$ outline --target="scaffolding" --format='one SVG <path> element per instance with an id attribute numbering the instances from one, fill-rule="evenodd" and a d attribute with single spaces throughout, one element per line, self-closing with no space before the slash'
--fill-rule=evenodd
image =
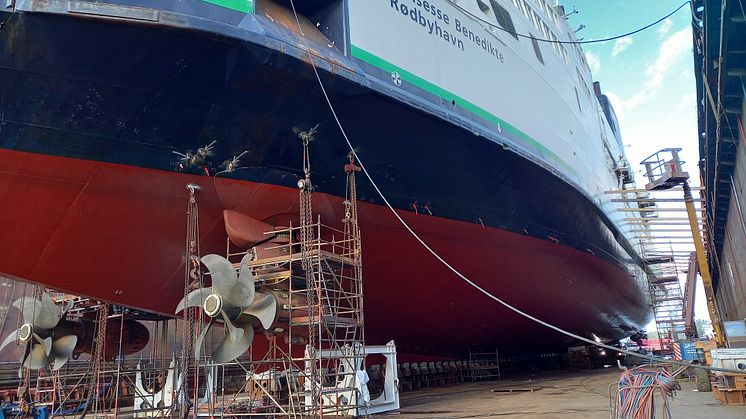
<path id="1" fill-rule="evenodd" d="M 228 412 L 232 415 L 302 417 L 365 415 L 366 402 L 361 396 L 363 384 L 359 379 L 364 353 L 362 302 L 362 284 L 359 242 L 353 235 L 322 224 L 318 218 L 313 224 L 306 226 L 291 226 L 266 233 L 287 238 L 287 242 L 262 249 L 249 264 L 254 273 L 257 289 L 277 295 L 279 310 L 278 320 L 266 334 L 268 342 L 266 353 L 260 355 L 253 346 L 248 356 L 252 363 L 246 367 L 239 358 L 234 365 L 245 370 L 246 379 L 243 388 L 227 399 L 215 391 L 224 387 L 219 377 L 208 377 L 207 394 L 197 406 L 198 416 L 212 416 Z M 206 356 L 198 361 L 213 376 L 218 368 L 224 370 L 231 365 L 212 365 Z M 230 252 L 232 245 L 228 242 L 228 258 L 237 267 L 245 252 Z M 314 236 L 305 236 L 305 251 L 301 251 L 301 230 Z"/>
<path id="2" fill-rule="evenodd" d="M 32 363 L 21 369 L 18 381 L 11 378 L 17 370 L 0 370 L 0 376 L 12 384 L 0 390 L 9 402 L 0 407 L 4 413 L 44 415 L 88 415 L 92 417 L 217 417 L 285 417 L 362 416 L 399 408 L 395 342 L 380 346 L 365 346 L 361 239 L 358 221 L 355 175 L 360 170 L 351 156 L 344 168 L 348 179 L 340 229 L 325 225 L 313 211 L 308 145 L 315 130 L 297 133 L 304 145 L 304 178 L 298 184 L 300 192 L 299 224 L 271 228 L 257 244 L 240 248 L 226 238 L 225 256 L 200 254 L 198 185 L 189 184 L 185 247 L 184 298 L 177 309 L 178 318 L 167 318 L 36 287 L 17 301 L 19 310 L 18 328 L 2 345 L 10 344 L 15 335 L 23 364 L 29 357 Z M 369 353 L 387 359 L 377 370 L 385 378 L 373 401 L 368 391 L 365 358 Z M 223 334 L 222 344 L 208 356 L 204 348 L 215 347 L 214 330 Z M 31 339 L 30 328 L 43 334 Z M 145 337 L 141 346 L 132 337 Z M 206 289 L 204 277 L 210 278 L 211 286 Z M 24 310 L 23 304 L 33 304 L 34 309 Z M 266 339 L 254 339 L 256 332 Z M 77 360 L 82 353 L 87 359 Z"/>
<path id="3" fill-rule="evenodd" d="M 692 334 L 691 326 L 693 313 L 693 279 L 696 275 L 697 260 L 704 260 L 705 256 L 701 235 L 702 225 L 701 216 L 702 208 L 696 209 L 688 182 L 689 176 L 682 168 L 684 163 L 679 156 L 680 148 L 667 148 L 653 154 L 640 163 L 644 166 L 648 182 L 642 196 L 635 199 L 621 199 L 617 202 L 636 202 L 638 207 L 625 210 L 639 213 L 639 217 L 624 218 L 634 228 L 647 264 L 647 270 L 650 293 L 659 337 L 670 342 L 681 340 Z M 709 272 L 705 268 L 702 273 L 710 314 L 717 336 L 721 336 L 719 321 L 711 286 Z M 662 198 L 653 194 L 673 191 L 683 192 L 683 198 Z M 682 293 L 681 277 L 684 272 L 688 275 L 686 294 Z M 667 214 L 685 212 L 688 217 L 672 217 Z M 675 229 L 674 225 L 689 227 Z"/>
<path id="4" fill-rule="evenodd" d="M 641 162 L 645 169 L 645 175 L 648 182 L 644 189 L 623 189 L 606 192 L 620 196 L 612 198 L 612 202 L 621 204 L 617 211 L 623 213 L 622 221 L 635 237 L 644 265 L 655 323 L 661 345 L 661 350 L 671 349 L 663 346 L 663 342 L 671 342 L 685 338 L 685 310 L 687 306 L 681 283 L 684 272 L 688 274 L 690 256 L 695 247 L 691 223 L 702 225 L 697 213 L 692 212 L 694 218 L 684 217 L 679 213 L 688 213 L 687 200 L 694 201 L 685 191 L 698 188 L 690 188 L 687 182 L 689 176 L 682 168 L 683 162 L 679 157 L 680 148 L 668 148 L 655 153 Z M 685 193 L 680 197 L 670 193 Z"/>
<path id="5" fill-rule="evenodd" d="M 193 342 L 183 342 L 183 336 L 196 336 L 189 331 L 196 324 L 174 319 L 149 322 L 150 337 L 149 350 L 135 358 L 127 358 L 116 345 L 117 335 L 120 347 L 125 313 L 129 319 L 132 313 L 122 308 L 56 293 L 56 304 L 69 306 L 65 319 L 70 320 L 87 316 L 92 323 L 93 339 L 89 360 L 70 359 L 61 370 L 23 369 L 23 379 L 5 389 L 5 394 L 17 402 L 4 406 L 15 413 L 36 411 L 65 416 L 87 413 L 91 417 L 115 417 L 119 415 L 138 417 L 230 416 L 287 417 L 365 416 L 370 399 L 367 395 L 362 306 L 362 284 L 359 240 L 353 228 L 345 232 L 322 224 L 318 218 L 309 226 L 292 226 L 267 233 L 289 238 L 285 244 L 263 248 L 249 265 L 257 277 L 256 288 L 277 295 L 280 303 L 278 319 L 271 329 L 265 332 L 269 345 L 265 354 L 252 348 L 246 355 L 230 363 L 214 364 L 206 355 L 184 366 L 180 348 L 191 348 Z M 395 347 L 391 343 L 377 351 L 391 359 L 388 375 L 395 374 Z M 314 234 L 306 239 L 306 252 L 300 252 L 300 228 Z M 18 365 L 0 374 L 12 382 Z M 229 259 L 236 262 L 245 252 L 228 252 Z M 38 299 L 41 291 L 34 289 L 32 297 Z M 312 273 L 308 276 L 304 263 Z M 107 342 L 104 336 L 115 337 Z M 105 354 L 114 350 L 114 357 Z"/>
<path id="6" fill-rule="evenodd" d="M 202 357 L 196 361 L 206 371 L 204 391 L 195 408 L 195 416 L 211 416 L 220 415 L 273 417 L 366 416 L 370 401 L 364 364 L 365 354 L 362 269 L 360 233 L 357 220 L 357 205 L 355 174 L 359 169 L 352 160 L 344 167 L 347 174 L 347 198 L 344 202 L 343 231 L 321 223 L 321 219 L 312 212 L 312 186 L 307 152 L 308 134 L 298 133 L 304 144 L 304 178 L 298 184 L 300 191 L 300 225 L 275 228 L 264 235 L 274 238 L 268 245 L 253 247 L 248 252 L 237 248 L 227 239 L 226 258 L 239 273 L 243 261 L 247 260 L 257 292 L 273 296 L 277 303 L 277 312 L 274 322 L 265 329 L 267 348 L 252 346 L 244 360 L 240 358 L 229 364 L 212 364 L 209 357 Z M 245 379 L 236 391 L 226 392 L 225 369 L 242 372 Z M 380 349 L 385 353 L 391 354 L 388 349 Z"/>
<path id="7" fill-rule="evenodd" d="M 679 271 L 674 262 L 671 262 L 655 266 L 651 268 L 654 274 L 653 276 L 649 277 L 649 287 L 656 325 L 659 339 L 671 342 L 678 340 L 678 335 L 684 331 L 685 320 L 683 315 L 684 307 L 684 300 L 679 278 Z"/>

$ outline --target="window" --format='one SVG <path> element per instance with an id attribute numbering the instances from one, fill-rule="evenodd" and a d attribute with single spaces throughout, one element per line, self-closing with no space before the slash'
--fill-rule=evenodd
<path id="1" fill-rule="evenodd" d="M 536 56 L 540 63 L 544 64 L 543 56 L 542 55 L 538 41 L 536 40 L 534 35 L 530 34 L 532 38 L 532 42 Z"/>
<path id="2" fill-rule="evenodd" d="M 501 26 L 513 36 L 517 40 L 518 38 L 515 27 L 512 20 L 511 16 L 508 11 L 494 0 L 490 0 L 493 11 L 498 22 L 500 26 Z"/>
<path id="3" fill-rule="evenodd" d="M 583 76 L 582 75 L 579 69 L 576 68 L 577 78 L 578 76 L 579 85 L 581 86 L 586 97 L 590 99 L 591 98 L 589 89 L 588 88 Z"/>
<path id="4" fill-rule="evenodd" d="M 539 22 L 536 16 L 536 12 L 535 12 L 529 8 L 528 11 L 529 17 L 531 17 L 531 22 L 533 22 L 535 28 L 541 30 L 541 25 L 540 27 Z"/>
<path id="5" fill-rule="evenodd" d="M 559 45 L 558 42 L 558 38 L 554 35 L 555 34 L 550 32 L 550 37 L 553 42 L 552 41 L 552 45 L 556 52 L 561 55 L 560 43 Z"/>
<path id="6" fill-rule="evenodd" d="M 487 13 L 489 10 L 489 6 L 482 0 L 477 0 L 477 3 L 479 7 L 482 12 Z"/>
<path id="7" fill-rule="evenodd" d="M 541 24 L 542 30 L 545 35 L 545 39 L 550 40 L 551 40 L 551 32 L 548 26 L 542 21 L 541 20 Z"/>
<path id="8" fill-rule="evenodd" d="M 520 2 L 521 10 L 526 18 L 529 18 L 528 7 L 530 7 L 526 4 L 525 0 L 520 0 Z"/>
<path id="9" fill-rule="evenodd" d="M 542 10 L 547 14 L 549 13 L 548 10 L 548 6 L 545 0 L 539 0 L 539 3 Z"/>

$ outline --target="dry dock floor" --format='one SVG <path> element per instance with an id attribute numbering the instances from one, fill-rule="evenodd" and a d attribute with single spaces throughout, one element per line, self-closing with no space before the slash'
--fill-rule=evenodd
<path id="1" fill-rule="evenodd" d="M 581 372 L 550 372 L 538 373 L 533 377 L 511 378 L 496 382 L 479 382 L 401 393 L 401 410 L 397 413 L 376 415 L 381 419 L 428 418 L 568 418 L 610 418 L 610 412 L 608 391 L 611 383 L 618 382 L 620 370 L 610 369 Z M 726 406 L 717 401 L 712 392 L 697 392 L 695 383 L 683 377 L 680 381 L 682 389 L 671 402 L 672 418 L 710 418 L 715 419 L 746 418 L 746 406 Z M 520 389 L 515 392 L 505 392 L 509 389 Z M 534 392 L 522 391 L 528 389 L 534 389 Z M 504 392 L 493 392 L 495 388 Z M 660 399 L 656 396 L 656 404 Z"/>

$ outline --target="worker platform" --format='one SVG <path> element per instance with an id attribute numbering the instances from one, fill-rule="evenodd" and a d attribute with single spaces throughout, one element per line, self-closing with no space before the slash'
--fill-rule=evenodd
<path id="1" fill-rule="evenodd" d="M 655 153 L 647 158 L 642 163 L 645 167 L 647 177 L 649 182 L 644 188 L 649 191 L 667 190 L 679 185 L 689 179 L 689 174 L 683 171 L 682 167 L 683 161 L 680 160 L 678 154 L 682 150 L 679 148 L 668 148 Z"/>

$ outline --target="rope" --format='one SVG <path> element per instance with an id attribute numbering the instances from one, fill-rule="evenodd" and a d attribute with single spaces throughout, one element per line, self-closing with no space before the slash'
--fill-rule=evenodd
<path id="1" fill-rule="evenodd" d="M 742 371 L 710 367 L 698 364 L 691 364 L 678 361 L 668 361 L 661 358 L 617 348 L 573 333 L 535 317 L 511 305 L 478 285 L 451 265 L 429 246 L 405 221 L 391 204 L 375 182 L 354 148 L 343 126 L 327 92 L 315 63 L 315 59 L 307 44 L 305 51 L 323 95 L 336 124 L 358 164 L 376 192 L 395 217 L 410 234 L 437 260 L 467 284 L 507 309 L 536 323 L 562 334 L 586 343 L 612 351 L 649 360 L 655 362 L 667 362 L 678 365 L 737 374 L 741 375 Z M 304 40 L 306 39 L 295 5 L 294 0 L 290 0 L 296 23 Z"/>
<path id="2" fill-rule="evenodd" d="M 622 34 L 600 39 L 596 39 L 585 41 L 566 41 L 546 39 L 518 33 L 504 28 L 498 25 L 484 19 L 459 5 L 453 1 L 449 1 L 453 6 L 474 19 L 494 28 L 508 33 L 515 36 L 542 42 L 556 44 L 570 44 L 577 45 L 598 43 L 611 41 L 615 40 L 636 34 L 659 24 L 676 13 L 685 6 L 692 3 L 688 0 L 668 14 L 653 22 L 637 29 Z"/>

